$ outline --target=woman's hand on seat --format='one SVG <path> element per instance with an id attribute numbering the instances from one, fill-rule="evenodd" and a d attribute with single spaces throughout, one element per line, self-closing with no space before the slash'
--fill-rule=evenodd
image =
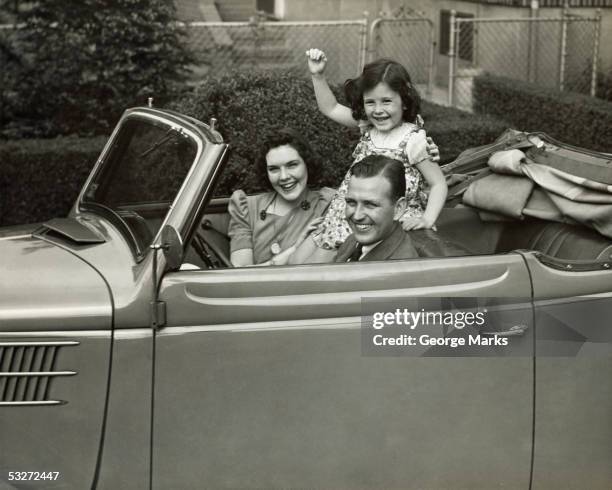
<path id="1" fill-rule="evenodd" d="M 423 216 L 419 217 L 410 217 L 403 220 L 401 222 L 402 227 L 404 231 L 416 230 L 421 229 L 431 229 L 436 230 L 435 223 L 428 220 Z"/>
<path id="2" fill-rule="evenodd" d="M 270 261 L 272 265 L 285 265 L 288 263 L 291 256 L 296 250 L 298 246 L 304 242 L 310 233 L 315 230 L 322 221 L 324 217 L 319 217 L 309 222 L 304 228 L 298 237 L 294 245 L 285 250 L 273 257 Z"/>
<path id="3" fill-rule="evenodd" d="M 426 140 L 427 141 L 427 145 L 426 149 L 429 156 L 432 162 L 439 163 L 440 159 L 440 156 L 439 147 L 436 145 L 431 137 L 427 137 Z"/>
<path id="4" fill-rule="evenodd" d="M 320 217 L 312 220 L 306 225 L 298 237 L 295 243 L 295 247 L 299 246 L 308 236 L 311 233 L 322 223 L 324 217 Z"/>

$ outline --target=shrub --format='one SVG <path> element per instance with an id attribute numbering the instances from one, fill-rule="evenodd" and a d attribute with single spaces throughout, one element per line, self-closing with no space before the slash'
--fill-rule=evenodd
<path id="1" fill-rule="evenodd" d="M 15 35 L 11 37 L 12 49 L 19 52 L 22 63 L 10 78 L 16 82 L 2 89 L 14 94 L 10 100 L 13 117 L 5 136 L 45 137 L 74 133 L 85 135 L 108 133 L 126 107 L 141 104 L 153 93 L 160 100 L 172 92 L 174 82 L 181 81 L 186 73 L 184 68 L 191 58 L 181 41 L 181 32 L 175 23 L 175 10 L 172 2 L 165 0 L 38 0 L 29 2 L 28 8 L 20 9 L 16 20 L 20 27 Z"/>
<path id="2" fill-rule="evenodd" d="M 105 143 L 105 137 L 95 138 L 62 138 L 43 140 L 26 140 L 6 142 L 0 145 L 0 159 L 2 163 L 0 175 L 0 225 L 8 225 L 42 221 L 54 217 L 67 215 Z"/>
<path id="3" fill-rule="evenodd" d="M 316 185 L 338 186 L 350 163 L 352 150 L 359 139 L 359 132 L 355 129 L 344 128 L 328 119 L 318 111 L 312 86 L 310 81 L 291 74 L 281 73 L 253 73 L 237 72 L 218 79 L 207 79 L 194 91 L 172 105 L 174 109 L 206 122 L 212 117 L 218 118 L 218 128 L 225 140 L 230 142 L 233 150 L 227 169 L 219 185 L 218 194 L 227 194 L 240 187 L 253 191 L 265 189 L 264 176 L 259 176 L 250 171 L 256 160 L 259 142 L 268 133 L 284 126 L 298 129 L 322 156 L 326 167 L 321 179 Z M 427 130 L 440 147 L 443 162 L 450 161 L 466 148 L 490 143 L 507 128 L 506 124 L 492 117 L 475 116 L 461 111 L 424 102 L 423 111 Z M 343 98 L 340 87 L 331 87 L 339 101 Z"/>
<path id="4" fill-rule="evenodd" d="M 323 157 L 324 166 L 320 180 L 311 184 L 338 187 L 351 161 L 351 153 L 360 136 L 357 130 L 344 128 L 326 118 L 318 111 L 310 81 L 289 74 L 237 73 L 222 78 L 206 80 L 199 88 L 172 104 L 171 108 L 207 122 L 211 116 L 218 118 L 218 128 L 233 149 L 216 195 L 227 195 L 239 187 L 253 193 L 266 188 L 265 176 L 253 170 L 261 138 L 271 131 L 286 126 L 298 129 Z M 104 138 L 85 139 L 71 138 L 6 142 L 0 145 L 0 187 L 3 191 L 1 197 L 0 222 L 5 225 L 36 221 L 67 214 L 90 170 L 104 144 Z M 438 143 L 444 161 L 450 161 L 466 148 L 492 142 L 506 128 L 506 124 L 489 117 L 476 116 L 453 109 L 425 103 L 423 113 L 429 133 Z M 340 96 L 337 86 L 334 91 Z"/>
<path id="5" fill-rule="evenodd" d="M 612 102 L 612 69 L 605 72 L 601 71 L 597 73 L 597 97 Z"/>
<path id="6" fill-rule="evenodd" d="M 541 87 L 535 84 L 486 75 L 475 78 L 474 89 L 475 110 L 479 113 L 502 117 L 510 121 L 514 128 L 525 131 L 541 131 L 570 144 L 599 151 L 612 152 L 612 103 L 588 96 L 572 93 L 561 92 Z"/>
<path id="7" fill-rule="evenodd" d="M 510 126 L 506 121 L 489 115 L 476 115 L 455 109 L 426 102 L 423 106 L 423 116 L 426 122 L 427 134 L 432 137 L 441 150 L 441 163 L 447 163 L 453 160 L 462 152 L 468 148 L 491 143 Z"/>
<path id="8" fill-rule="evenodd" d="M 350 160 L 352 149 L 358 140 L 358 134 L 330 121 L 318 111 L 310 81 L 283 73 L 256 73 L 236 72 L 217 79 L 211 78 L 206 80 L 194 91 L 172 105 L 175 110 L 192 116 L 206 122 L 212 117 L 218 118 L 218 128 L 225 140 L 231 143 L 232 153 L 227 170 L 219 184 L 218 193 L 226 194 L 245 183 L 250 191 L 266 189 L 265 179 L 250 170 L 255 163 L 258 155 L 259 142 L 271 132 L 285 126 L 298 129 L 301 133 L 323 157 L 326 163 L 321 182 L 327 184 L 340 182 Z"/>

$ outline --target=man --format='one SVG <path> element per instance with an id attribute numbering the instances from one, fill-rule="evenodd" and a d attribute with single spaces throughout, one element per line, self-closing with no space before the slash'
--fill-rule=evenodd
<path id="1" fill-rule="evenodd" d="M 406 208 L 405 189 L 405 174 L 403 164 L 399 161 L 380 155 L 370 155 L 353 166 L 346 196 L 346 218 L 353 232 L 339 249 L 335 262 L 342 262 L 358 260 L 367 261 L 414 258 L 419 256 L 409 236 L 403 230 L 397 219 L 402 215 Z"/>

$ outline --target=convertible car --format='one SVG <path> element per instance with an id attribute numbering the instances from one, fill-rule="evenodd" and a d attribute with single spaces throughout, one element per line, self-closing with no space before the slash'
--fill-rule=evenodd
<path id="1" fill-rule="evenodd" d="M 213 196 L 229 147 L 213 126 L 173 112 L 150 108 L 126 110 L 67 218 L 0 230 L 0 488 L 243 488 L 612 489 L 612 242 L 605 222 L 572 207 L 572 219 L 550 220 L 550 195 L 516 201 L 526 185 L 524 181 L 490 209 L 476 207 L 488 189 L 514 189 L 485 168 L 492 153 L 502 150 L 559 172 L 610 186 L 611 156 L 566 146 L 542 135 L 510 132 L 489 146 L 469 150 L 444 170 L 468 176 L 452 188 L 439 222 L 439 236 L 458 245 L 466 253 L 393 261 L 231 268 L 227 256 L 227 198 Z M 494 340 L 477 350 L 451 356 L 439 345 L 421 348 L 417 355 L 367 351 L 362 342 L 368 300 L 395 298 L 412 308 L 424 299 L 443 298 L 447 313 L 461 308 L 461 301 L 487 301 L 511 312 L 510 321 L 475 333 Z M 546 183 L 532 172 L 533 187 L 546 190 Z M 531 171 L 518 157 L 510 166 Z"/>

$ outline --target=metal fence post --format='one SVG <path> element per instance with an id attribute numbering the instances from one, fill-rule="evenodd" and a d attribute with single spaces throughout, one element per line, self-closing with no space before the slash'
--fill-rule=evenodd
<path id="1" fill-rule="evenodd" d="M 365 65 L 367 59 L 368 43 L 367 33 L 368 29 L 369 12 L 364 10 L 363 14 L 364 16 L 363 23 L 360 34 L 361 39 L 360 42 L 360 51 L 359 72 L 361 73 Z"/>
<path id="2" fill-rule="evenodd" d="M 376 18 L 370 25 L 369 51 L 368 56 L 368 61 L 373 61 L 376 57 L 376 53 L 378 52 L 379 34 L 379 24 L 381 24 L 383 20 L 382 18 Z"/>
<path id="3" fill-rule="evenodd" d="M 449 58 L 449 70 L 448 91 L 449 89 L 448 98 L 448 105 L 453 107 L 454 101 L 454 87 L 455 65 L 455 32 L 456 10 L 452 9 L 450 15 L 450 20 L 449 24 L 450 29 L 449 38 L 449 50 L 448 54 Z"/>
<path id="4" fill-rule="evenodd" d="M 429 41 L 430 51 L 428 71 L 428 76 L 427 93 L 428 97 L 431 97 L 433 93 L 434 74 L 435 52 L 434 23 L 431 20 L 427 19 L 427 21 L 429 28 Z"/>
<path id="5" fill-rule="evenodd" d="M 565 77 L 567 54 L 567 27 L 568 21 L 567 2 L 563 10 L 562 17 L 561 41 L 560 46 L 559 74 L 559 90 L 563 91 L 565 87 Z"/>
<path id="6" fill-rule="evenodd" d="M 251 64 L 253 68 L 256 68 L 257 64 L 256 60 L 258 51 L 258 36 L 257 32 L 259 20 L 256 15 L 249 18 L 249 22 L 250 30 L 252 37 Z"/>
<path id="7" fill-rule="evenodd" d="M 597 76 L 598 62 L 599 50 L 601 27 L 601 22 L 602 18 L 601 9 L 596 9 L 596 18 L 594 28 L 593 52 L 592 71 L 591 80 L 590 95 L 594 97 L 597 91 Z"/>
<path id="8" fill-rule="evenodd" d="M 539 11 L 539 2 L 536 0 L 531 0 L 530 7 L 530 19 L 533 19 L 529 23 L 528 27 L 529 33 L 529 43 L 527 52 L 528 56 L 527 67 L 527 82 L 533 82 L 535 77 L 534 75 L 536 64 L 535 60 L 538 47 L 537 42 L 537 31 L 539 27 L 536 21 Z"/>

